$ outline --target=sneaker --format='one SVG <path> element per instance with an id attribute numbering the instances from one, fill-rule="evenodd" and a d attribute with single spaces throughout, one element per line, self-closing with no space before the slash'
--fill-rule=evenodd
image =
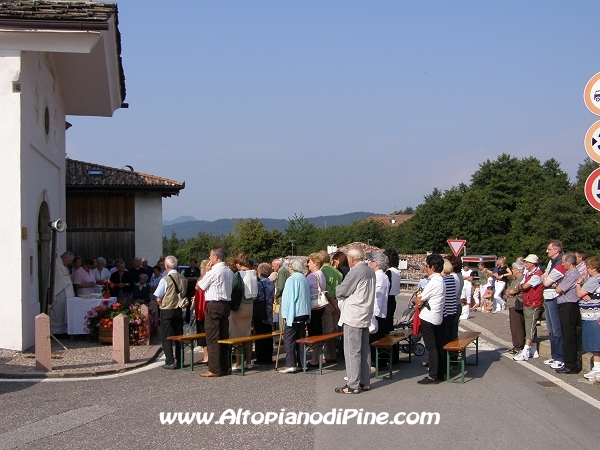
<path id="1" fill-rule="evenodd" d="M 280 371 L 280 373 L 287 374 L 294 373 L 298 370 L 297 369 L 296 367 L 286 367 L 286 368 Z"/>
<path id="2" fill-rule="evenodd" d="M 551 365 L 550 366 L 556 362 L 558 361 L 556 361 L 551 358 L 551 359 L 546 360 L 542 363 L 544 364 L 547 365 Z"/>
<path id="3" fill-rule="evenodd" d="M 539 354 L 537 350 L 532 354 L 530 352 L 530 357 L 535 359 L 538 358 L 539 358 Z"/>
<path id="4" fill-rule="evenodd" d="M 252 364 L 246 364 L 245 366 L 245 370 L 249 370 L 253 369 L 254 365 Z"/>
<path id="5" fill-rule="evenodd" d="M 231 370 L 234 371 L 241 371 L 241 366 L 239 365 L 232 365 Z"/>
<path id="6" fill-rule="evenodd" d="M 553 369 L 562 369 L 564 367 L 564 363 L 560 361 L 554 361 L 554 363 L 549 366 Z"/>
<path id="7" fill-rule="evenodd" d="M 530 356 L 528 351 L 526 352 L 522 352 L 517 355 L 513 357 L 513 360 L 518 361 L 526 361 L 528 360 Z"/>
<path id="8" fill-rule="evenodd" d="M 593 368 L 591 371 L 584 374 L 584 378 L 592 380 L 599 376 L 600 376 L 600 369 Z"/>

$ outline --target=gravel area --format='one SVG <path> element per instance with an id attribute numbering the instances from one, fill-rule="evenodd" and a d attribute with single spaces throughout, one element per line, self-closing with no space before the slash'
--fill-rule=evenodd
<path id="1" fill-rule="evenodd" d="M 152 345 L 136 346 L 130 346 L 130 363 L 123 365 L 117 365 L 112 362 L 112 346 L 96 342 L 90 342 L 84 337 L 76 337 L 73 341 L 68 338 L 59 339 L 64 347 L 52 338 L 52 372 L 59 376 L 65 374 L 87 373 L 92 374 L 100 372 L 125 370 L 129 368 L 136 367 L 144 363 L 155 355 L 157 350 L 158 339 L 153 339 Z M 35 368 L 35 349 L 33 347 L 23 352 L 19 352 L 0 348 L 0 374 L 15 375 L 40 374 Z"/>

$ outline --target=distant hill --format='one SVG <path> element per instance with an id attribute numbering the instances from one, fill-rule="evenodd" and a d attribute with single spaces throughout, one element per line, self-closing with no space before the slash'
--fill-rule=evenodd
<path id="1" fill-rule="evenodd" d="M 180 216 L 173 220 L 163 220 L 162 222 L 163 226 L 166 225 L 173 225 L 178 223 L 189 222 L 197 221 L 196 217 L 190 216 Z"/>
<path id="2" fill-rule="evenodd" d="M 221 219 L 214 221 L 191 220 L 185 221 L 180 221 L 181 217 L 172 221 L 163 221 L 163 235 L 170 237 L 173 231 L 175 232 L 177 237 L 181 239 L 188 239 L 196 236 L 201 232 L 217 236 L 232 233 L 235 222 L 239 220 L 250 220 L 248 219 Z M 368 212 L 355 212 L 346 214 L 333 216 L 320 216 L 306 219 L 318 228 L 324 228 L 325 226 L 348 225 L 358 220 L 363 220 L 368 217 L 376 214 Z M 279 219 L 261 218 L 260 220 L 268 231 L 275 230 L 284 231 L 288 224 L 288 219 Z"/>

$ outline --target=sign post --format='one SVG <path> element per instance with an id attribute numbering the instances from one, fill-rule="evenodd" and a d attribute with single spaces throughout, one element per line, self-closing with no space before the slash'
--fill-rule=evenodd
<path id="1" fill-rule="evenodd" d="M 447 242 L 451 249 L 454 255 L 458 257 L 458 256 L 460 252 L 466 244 L 466 240 L 456 239 L 448 239 Z"/>

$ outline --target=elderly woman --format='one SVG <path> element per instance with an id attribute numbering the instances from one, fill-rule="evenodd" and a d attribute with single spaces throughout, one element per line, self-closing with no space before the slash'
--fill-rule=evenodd
<path id="1" fill-rule="evenodd" d="M 519 286 L 523 279 L 525 267 L 522 261 L 517 261 L 512 264 L 512 275 L 507 278 L 507 286 L 504 292 L 504 300 L 508 308 L 510 328 L 512 341 L 512 348 L 506 351 L 510 354 L 515 355 L 521 352 L 523 348 L 525 339 L 525 325 L 523 313 L 522 294 L 519 290 Z"/>
<path id="2" fill-rule="evenodd" d="M 96 293 L 102 293 L 102 285 L 106 285 L 110 277 L 110 273 L 106 266 L 106 260 L 102 257 L 98 257 L 96 260 L 96 268 L 92 271 L 97 285 L 93 288 Z"/>
<path id="3" fill-rule="evenodd" d="M 150 304 L 150 287 L 148 283 L 148 278 L 147 274 L 143 273 L 139 275 L 138 282 L 134 285 L 132 295 L 133 299 L 137 302 L 141 302 L 145 304 Z"/>
<path id="4" fill-rule="evenodd" d="M 73 285 L 76 290 L 78 296 L 83 295 L 93 294 L 96 285 L 96 281 L 92 272 L 93 262 L 93 258 L 86 258 L 84 261 L 82 266 L 75 272 L 73 280 Z"/>
<path id="5" fill-rule="evenodd" d="M 306 277 L 309 285 L 310 291 L 311 301 L 318 299 L 319 290 L 326 291 L 326 278 L 321 270 L 320 270 L 325 260 L 319 252 L 308 255 L 308 266 L 309 272 Z M 307 325 L 308 336 L 314 336 L 323 334 L 322 318 L 326 305 L 311 308 L 311 314 L 310 321 Z M 318 352 L 312 351 L 311 361 L 307 363 L 307 367 L 318 367 L 319 363 L 318 356 Z"/>
<path id="6" fill-rule="evenodd" d="M 426 270 L 429 280 L 420 296 L 415 299 L 415 305 L 420 311 L 419 316 L 421 320 L 421 329 L 425 346 L 428 351 L 428 355 L 429 375 L 418 381 L 419 384 L 434 384 L 444 380 L 443 369 L 440 368 L 439 364 L 442 354 L 442 348 L 437 345 L 441 337 L 444 304 L 445 294 L 445 284 L 441 274 L 444 267 L 444 261 L 441 255 L 437 254 L 429 254 L 426 259 Z"/>
<path id="7" fill-rule="evenodd" d="M 273 312 L 273 306 L 275 287 L 273 283 L 268 279 L 272 271 L 271 265 L 267 263 L 260 263 L 258 266 L 258 274 L 259 278 L 258 285 L 258 295 L 253 305 L 253 326 L 255 334 L 263 334 L 272 332 Z M 272 364 L 273 346 L 273 338 L 263 339 L 255 341 L 256 365 L 268 365 Z"/>
<path id="8" fill-rule="evenodd" d="M 234 276 L 232 286 L 233 290 L 239 289 L 243 290 L 241 302 L 238 311 L 231 311 L 229 318 L 229 334 L 230 338 L 251 336 L 253 309 L 253 303 L 258 295 L 258 278 L 255 270 L 251 269 L 249 261 L 245 253 L 239 252 L 235 256 L 233 261 L 238 271 L 239 276 Z M 253 368 L 252 362 L 252 343 L 250 342 L 245 345 L 246 370 Z M 239 351 L 236 351 L 236 364 L 232 366 L 232 371 L 237 371 L 241 370 L 241 355 Z"/>
<path id="9" fill-rule="evenodd" d="M 304 337 L 306 322 L 310 319 L 311 309 L 310 287 L 304 273 L 304 264 L 300 258 L 293 258 L 288 268 L 291 275 L 286 281 L 282 297 L 282 301 L 280 313 L 285 322 L 283 336 L 284 346 L 286 353 L 286 368 L 280 371 L 282 374 L 295 373 L 298 369 L 301 353 L 300 346 L 296 344 L 296 340 Z"/>
<path id="10" fill-rule="evenodd" d="M 581 317 L 582 335 L 582 350 L 592 352 L 593 356 L 593 365 L 592 370 L 582 375 L 588 380 L 600 379 L 600 257 L 593 256 L 586 259 L 585 262 L 589 278 L 580 277 L 576 285 L 577 294 L 580 299 L 579 305 Z"/>

